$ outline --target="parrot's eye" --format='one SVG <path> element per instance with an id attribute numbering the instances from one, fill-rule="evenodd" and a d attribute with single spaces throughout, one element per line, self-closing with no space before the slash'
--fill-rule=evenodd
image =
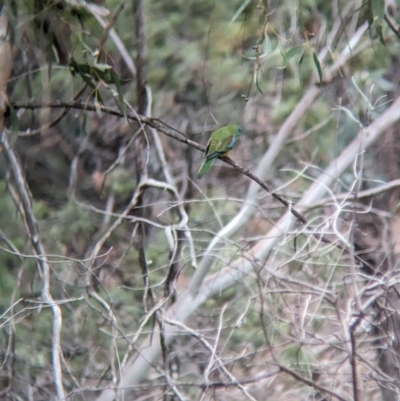
<path id="1" fill-rule="evenodd" d="M 238 127 L 237 131 L 239 135 L 242 134 L 243 131 L 241 127 Z"/>

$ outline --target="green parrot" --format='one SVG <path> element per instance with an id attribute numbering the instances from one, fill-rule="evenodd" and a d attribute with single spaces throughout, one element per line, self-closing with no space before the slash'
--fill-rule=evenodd
<path id="1" fill-rule="evenodd" d="M 205 159 L 200 168 L 197 175 L 197 179 L 201 179 L 207 173 L 214 163 L 217 158 L 227 156 L 228 152 L 233 149 L 237 142 L 242 132 L 242 128 L 239 126 L 231 124 L 221 128 L 213 132 L 210 138 L 205 151 Z"/>

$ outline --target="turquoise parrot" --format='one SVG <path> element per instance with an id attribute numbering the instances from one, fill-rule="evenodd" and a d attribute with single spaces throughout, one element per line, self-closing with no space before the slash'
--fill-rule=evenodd
<path id="1" fill-rule="evenodd" d="M 228 152 L 233 149 L 236 144 L 237 143 L 242 132 L 242 128 L 239 126 L 231 124 L 221 128 L 213 132 L 210 138 L 205 151 L 205 159 L 200 168 L 197 175 L 197 179 L 201 179 L 207 173 L 214 163 L 217 158 L 227 156 Z"/>

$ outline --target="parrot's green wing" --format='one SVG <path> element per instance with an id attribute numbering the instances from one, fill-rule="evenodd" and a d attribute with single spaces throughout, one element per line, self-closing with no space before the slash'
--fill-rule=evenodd
<path id="1" fill-rule="evenodd" d="M 235 125 L 228 125 L 217 130 L 213 132 L 207 145 L 205 152 L 205 159 L 200 168 L 198 173 L 197 178 L 200 179 L 205 175 L 214 163 L 217 158 L 226 155 L 235 145 L 238 141 L 238 139 L 242 132 L 242 130 L 239 126 Z"/>
<path id="2" fill-rule="evenodd" d="M 229 125 L 216 130 L 211 136 L 208 145 L 206 149 L 205 158 L 212 158 L 221 156 L 227 153 L 232 150 L 236 143 L 241 133 L 241 128 L 235 125 Z"/>

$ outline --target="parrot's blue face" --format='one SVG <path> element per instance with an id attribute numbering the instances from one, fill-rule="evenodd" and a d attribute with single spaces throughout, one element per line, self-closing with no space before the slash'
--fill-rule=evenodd
<path id="1" fill-rule="evenodd" d="M 233 135 L 229 143 L 229 148 L 230 150 L 233 149 L 236 144 L 238 140 L 238 138 L 242 133 L 242 129 L 239 125 L 237 128 L 236 134 Z"/>

